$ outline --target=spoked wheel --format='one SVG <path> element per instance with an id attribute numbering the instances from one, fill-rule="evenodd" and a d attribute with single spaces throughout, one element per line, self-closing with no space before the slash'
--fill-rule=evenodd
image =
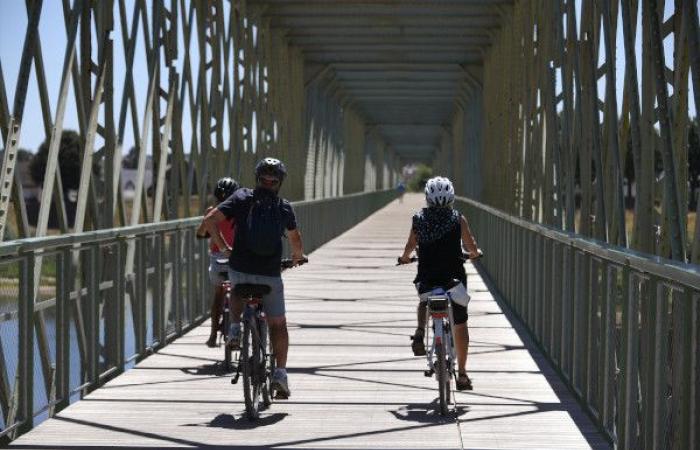
<path id="1" fill-rule="evenodd" d="M 272 348 L 271 341 L 266 323 L 261 322 L 260 332 L 262 344 L 261 346 L 265 351 L 265 356 L 263 360 L 265 362 L 261 368 L 261 373 L 263 374 L 264 378 L 262 389 L 263 407 L 269 407 L 273 401 L 274 395 L 272 391 L 272 377 L 274 373 L 276 365 Z"/>
<path id="2" fill-rule="evenodd" d="M 221 332 L 222 336 L 224 352 L 224 367 L 225 371 L 230 371 L 232 368 L 232 351 L 228 343 L 227 339 L 230 326 L 230 313 L 226 307 L 222 314 L 222 328 Z"/>
<path id="3" fill-rule="evenodd" d="M 264 359 L 261 356 L 260 347 L 256 333 L 253 333 L 249 322 L 246 322 L 243 333 L 243 341 L 241 359 L 243 366 L 243 382 L 244 397 L 247 415 L 250 420 L 256 420 L 259 416 L 261 394 L 263 384 L 259 369 Z"/>
<path id="4" fill-rule="evenodd" d="M 448 406 L 448 408 L 451 402 L 451 380 L 454 376 L 454 372 L 450 371 L 451 366 L 452 368 L 451 360 L 447 358 L 446 367 L 446 384 L 445 388 L 446 392 L 446 402 Z"/>
<path id="5" fill-rule="evenodd" d="M 441 342 L 436 345 L 436 376 L 438 383 L 439 389 L 440 411 L 441 415 L 447 415 L 450 395 L 449 390 L 449 376 L 445 356 L 444 343 Z"/>

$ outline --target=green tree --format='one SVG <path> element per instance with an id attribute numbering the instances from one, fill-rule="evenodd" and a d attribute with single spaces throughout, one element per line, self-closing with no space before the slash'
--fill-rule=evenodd
<path id="1" fill-rule="evenodd" d="M 21 148 L 17 150 L 17 160 L 18 162 L 31 161 L 33 157 L 33 154 L 29 151 L 25 149 Z"/>
<path id="2" fill-rule="evenodd" d="M 419 164 L 417 167 L 412 179 L 408 183 L 408 187 L 410 191 L 415 192 L 419 192 L 423 190 L 428 179 L 432 178 L 432 168 L 424 164 Z"/>
<path id="3" fill-rule="evenodd" d="M 64 190 L 72 189 L 77 190 L 79 186 L 81 170 L 83 149 L 83 144 L 82 139 L 77 132 L 70 130 L 65 130 L 62 134 L 59 150 L 59 166 Z M 49 143 L 48 140 L 42 143 L 30 164 L 30 174 L 36 183 L 43 185 L 47 162 Z M 95 160 L 93 166 L 93 174 L 99 174 L 99 166 Z"/>

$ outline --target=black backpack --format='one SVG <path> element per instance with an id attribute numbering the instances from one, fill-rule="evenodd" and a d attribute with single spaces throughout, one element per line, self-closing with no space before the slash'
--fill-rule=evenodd
<path id="1" fill-rule="evenodd" d="M 245 230 L 241 233 L 245 247 L 253 253 L 260 256 L 272 256 L 279 252 L 281 245 L 281 237 L 283 232 L 282 215 L 281 211 L 282 201 L 279 197 L 271 198 L 253 199 L 246 219 Z"/>

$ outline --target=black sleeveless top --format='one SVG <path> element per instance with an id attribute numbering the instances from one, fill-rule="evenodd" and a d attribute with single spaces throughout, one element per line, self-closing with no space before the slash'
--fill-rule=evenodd
<path id="1" fill-rule="evenodd" d="M 454 209 L 436 208 L 425 208 L 413 216 L 413 229 L 416 234 L 418 242 L 418 271 L 414 282 L 426 283 L 432 285 L 438 285 L 445 284 L 456 278 L 466 284 L 466 275 L 463 264 L 462 255 L 460 213 Z"/>

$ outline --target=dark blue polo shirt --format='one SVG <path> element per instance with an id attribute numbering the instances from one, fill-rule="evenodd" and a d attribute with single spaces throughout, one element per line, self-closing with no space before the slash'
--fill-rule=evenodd
<path id="1" fill-rule="evenodd" d="M 250 274 L 270 276 L 280 276 L 280 267 L 282 255 L 282 238 L 287 230 L 295 230 L 297 226 L 295 214 L 290 203 L 284 199 L 278 199 L 269 190 L 242 188 L 236 191 L 227 199 L 218 205 L 217 209 L 228 218 L 235 218 L 236 226 L 233 249 L 229 261 L 231 268 L 236 271 Z M 247 219 L 251 206 L 257 201 L 271 201 L 278 202 L 282 227 L 278 238 L 277 249 L 273 255 L 267 256 L 258 255 L 246 247 L 245 234 L 247 230 Z"/>

